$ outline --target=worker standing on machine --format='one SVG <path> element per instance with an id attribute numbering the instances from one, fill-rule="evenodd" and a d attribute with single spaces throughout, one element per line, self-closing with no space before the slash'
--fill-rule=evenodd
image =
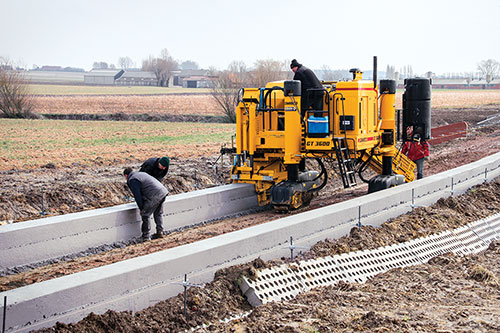
<path id="1" fill-rule="evenodd" d="M 317 105 L 322 101 L 323 92 L 323 86 L 320 81 L 316 76 L 313 71 L 299 63 L 296 59 L 293 59 L 290 66 L 292 71 L 295 73 L 293 80 L 299 80 L 301 83 L 301 113 L 303 117 L 307 109 L 312 106 L 316 110 L 318 109 Z M 315 93 L 314 89 L 315 90 L 321 93 Z M 312 90 L 308 92 L 309 89 L 313 89 Z"/>
<path id="2" fill-rule="evenodd" d="M 424 160 L 428 158 L 429 154 L 429 144 L 425 140 L 421 140 L 421 134 L 417 132 L 411 135 L 412 139 L 411 141 L 406 141 L 402 149 L 402 153 L 406 155 L 410 159 L 417 165 L 417 179 L 422 179 L 423 177 Z"/>
<path id="3" fill-rule="evenodd" d="M 158 158 L 154 157 L 150 158 L 143 163 L 139 171 L 147 173 L 161 182 L 163 178 L 164 178 L 168 171 L 170 162 L 170 158 L 165 156 L 165 157 Z"/>
<path id="4" fill-rule="evenodd" d="M 156 225 L 156 234 L 152 235 L 152 239 L 163 238 L 163 204 L 168 194 L 168 189 L 156 179 L 145 172 L 135 172 L 129 167 L 124 170 L 123 173 L 128 185 L 134 196 L 137 205 L 140 211 L 142 222 L 141 230 L 142 232 L 142 242 L 150 240 L 150 216 L 153 214 Z"/>

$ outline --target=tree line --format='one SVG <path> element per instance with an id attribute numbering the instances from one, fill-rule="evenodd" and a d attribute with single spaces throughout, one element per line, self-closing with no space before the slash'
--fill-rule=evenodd
<path id="1" fill-rule="evenodd" d="M 155 73 L 154 74 L 157 80 L 157 86 L 168 87 L 171 78 L 174 71 L 180 69 L 197 69 L 199 68 L 197 63 L 191 60 L 187 60 L 182 62 L 176 60 L 172 57 L 167 49 L 162 49 L 159 56 L 155 56 L 151 55 L 142 61 L 142 65 L 140 69 L 143 71 Z M 123 57 L 119 57 L 118 62 L 119 68 L 125 70 L 131 69 L 136 67 L 135 63 L 128 55 Z M 116 69 L 117 67 L 113 64 L 109 64 L 102 61 L 97 61 L 93 63 L 92 69 Z"/>

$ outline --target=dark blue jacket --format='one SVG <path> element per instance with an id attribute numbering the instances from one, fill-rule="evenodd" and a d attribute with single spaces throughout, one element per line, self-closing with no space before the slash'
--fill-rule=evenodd
<path id="1" fill-rule="evenodd" d="M 306 93 L 307 89 L 314 88 L 323 88 L 322 84 L 321 83 L 312 70 L 302 65 L 301 64 L 295 73 L 293 80 L 297 80 L 301 81 L 301 86 L 302 96 L 306 96 Z"/>
<path id="2" fill-rule="evenodd" d="M 141 165 L 140 172 L 144 172 L 150 175 L 160 181 L 164 178 L 168 171 L 168 166 L 164 169 L 163 170 L 158 167 L 158 165 L 160 158 L 158 158 L 152 157 L 147 160 Z"/>

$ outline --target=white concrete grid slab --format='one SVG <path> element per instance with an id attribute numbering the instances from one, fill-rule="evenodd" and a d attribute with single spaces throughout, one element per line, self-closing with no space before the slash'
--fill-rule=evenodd
<path id="1" fill-rule="evenodd" d="M 320 286 L 330 286 L 342 281 L 353 283 L 364 283 L 369 279 L 380 273 L 393 269 L 422 264 L 439 255 L 451 252 L 458 255 L 474 254 L 486 249 L 490 242 L 494 240 L 488 233 L 482 233 L 487 239 L 481 239 L 473 232 L 471 228 L 484 230 L 490 228 L 489 223 L 500 220 L 500 216 L 497 214 L 486 219 L 479 220 L 463 227 L 399 244 L 379 248 L 372 250 L 359 251 L 286 264 L 257 271 L 257 278 L 253 279 L 244 277 L 241 286 L 242 290 L 252 306 L 256 306 L 275 301 L 289 300 L 301 293 Z"/>

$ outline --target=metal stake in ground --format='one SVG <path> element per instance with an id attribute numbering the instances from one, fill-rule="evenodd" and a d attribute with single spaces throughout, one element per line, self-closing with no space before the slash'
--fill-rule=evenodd
<path id="1" fill-rule="evenodd" d="M 4 303 L 3 316 L 2 333 L 5 333 L 6 320 L 6 316 L 7 300 L 7 296 L 4 296 Z"/>
<path id="2" fill-rule="evenodd" d="M 44 191 L 42 187 L 41 192 L 41 202 L 42 208 L 41 215 L 46 215 L 44 201 Z"/>
<path id="3" fill-rule="evenodd" d="M 184 283 L 184 316 L 187 317 L 187 308 L 186 310 L 187 304 L 187 274 L 185 274 Z"/>
<path id="4" fill-rule="evenodd" d="M 358 206 L 358 229 L 361 230 L 361 225 L 362 227 L 361 220 L 361 206 Z"/>
<path id="5" fill-rule="evenodd" d="M 412 209 L 415 208 L 414 199 L 414 188 L 412 188 L 412 201 L 411 205 Z"/>
<path id="6" fill-rule="evenodd" d="M 193 284 L 189 283 L 187 278 L 187 274 L 185 274 L 184 281 L 181 283 L 173 283 L 175 284 L 179 284 L 183 286 L 184 288 L 183 296 L 184 296 L 184 315 L 187 319 L 187 288 L 190 287 L 201 287 L 201 285 Z"/>
<path id="7" fill-rule="evenodd" d="M 290 243 L 289 247 L 291 255 L 291 260 L 294 260 L 294 255 L 293 253 L 294 249 L 306 249 L 306 247 L 297 246 L 293 245 L 293 238 L 294 237 L 290 236 Z"/>

